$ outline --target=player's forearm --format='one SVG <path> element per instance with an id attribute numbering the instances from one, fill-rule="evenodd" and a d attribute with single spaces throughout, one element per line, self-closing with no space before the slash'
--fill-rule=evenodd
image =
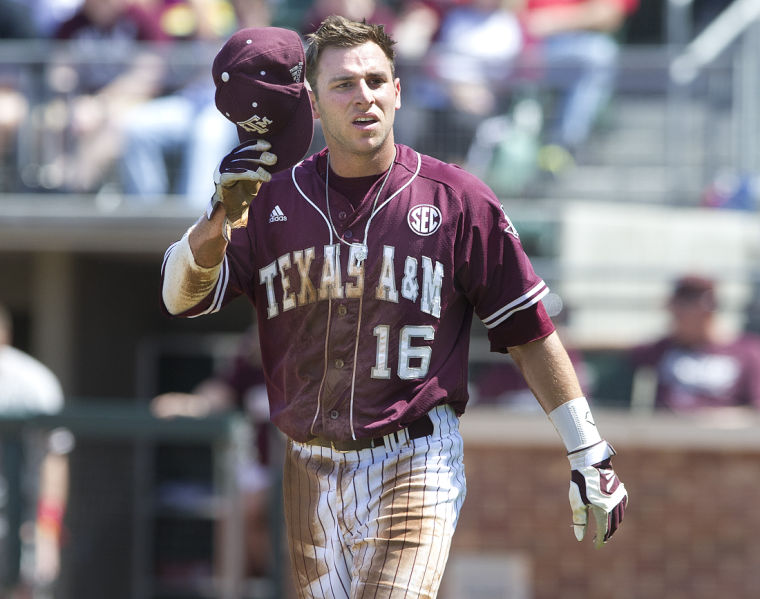
<path id="1" fill-rule="evenodd" d="M 509 348 L 509 352 L 520 370 L 527 384 L 547 414 L 560 405 L 583 395 L 578 379 L 571 361 L 558 335 L 554 332 L 548 336 L 539 340 L 519 346 Z"/>
<path id="2" fill-rule="evenodd" d="M 223 234 L 223 229 L 225 225 L 225 212 L 223 206 L 217 206 L 213 211 L 210 219 L 204 214 L 196 222 L 189 232 L 189 242 L 195 261 L 197 265 L 206 268 L 214 267 L 222 261 L 227 247 L 227 242 Z"/>
<path id="3" fill-rule="evenodd" d="M 509 348 L 513 358 L 520 368 L 526 381 L 558 432 L 569 453 L 572 453 L 599 445 L 598 452 L 603 450 L 602 440 L 595 424 L 587 401 L 584 396 L 571 361 L 556 332 L 545 338 L 522 346 Z M 597 456 L 592 450 L 590 455 Z"/>

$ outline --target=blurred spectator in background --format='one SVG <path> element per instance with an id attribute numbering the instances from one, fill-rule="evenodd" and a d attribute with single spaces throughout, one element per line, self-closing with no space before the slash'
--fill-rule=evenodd
<path id="1" fill-rule="evenodd" d="M 614 90 L 619 50 L 618 35 L 626 19 L 638 6 L 638 0 L 521 0 L 525 3 L 520 13 L 526 41 L 521 63 L 540 84 L 542 89 L 559 91 L 555 109 L 551 110 L 546 119 L 545 145 L 538 156 L 539 166 L 550 173 L 557 174 L 574 163 L 575 155 L 586 143 L 601 111 L 608 103 Z"/>
<path id="2" fill-rule="evenodd" d="M 60 96 L 45 108 L 45 128 L 40 143 L 48 148 L 56 145 L 56 138 L 62 142 L 61 154 L 51 158 L 51 163 L 44 169 L 42 186 L 76 192 L 96 192 L 108 179 L 110 171 L 122 149 L 122 123 L 128 110 L 162 91 L 165 69 L 158 54 L 147 46 L 137 45 L 167 41 L 156 18 L 130 0 L 84 0 L 79 10 L 55 30 L 54 39 L 70 42 L 69 51 L 56 53 L 51 61 L 49 80 L 52 90 Z"/>
<path id="3" fill-rule="evenodd" d="M 392 4 L 396 14 L 393 26 L 396 56 L 396 73 L 405 83 L 403 94 L 404 109 L 396 113 L 396 138 L 399 143 L 419 147 L 423 151 L 435 156 L 444 156 L 446 147 L 445 134 L 437 131 L 447 129 L 447 125 L 439 119 L 446 103 L 439 98 L 442 92 L 432 70 L 426 66 L 427 57 L 438 34 L 444 17 L 448 11 L 461 4 L 465 4 L 470 0 L 399 0 Z"/>
<path id="4" fill-rule="evenodd" d="M 301 34 L 304 35 L 315 32 L 323 20 L 329 15 L 340 15 L 358 22 L 364 20 L 372 24 L 383 24 L 387 33 L 392 34 L 396 18 L 396 13 L 381 0 L 315 0 L 305 15 L 301 28 Z"/>
<path id="5" fill-rule="evenodd" d="M 239 472 L 238 483 L 243 494 L 245 526 L 246 576 L 259 577 L 269 574 L 273 559 L 269 515 L 271 485 L 269 468 L 270 447 L 273 442 L 272 429 L 269 423 L 269 410 L 259 344 L 258 331 L 255 325 L 243 337 L 237 353 L 233 360 L 225 369 L 199 384 L 191 393 L 168 392 L 155 397 L 151 404 L 151 410 L 157 417 L 168 418 L 180 416 L 196 418 L 202 418 L 210 414 L 237 409 L 245 412 L 253 427 L 256 446 L 252 450 L 250 459 L 244 470 Z"/>
<path id="6" fill-rule="evenodd" d="M 630 353 L 630 358 L 636 371 L 634 375 L 633 408 L 651 407 L 683 412 L 704 408 L 745 406 L 760 409 L 760 337 L 750 334 L 731 336 L 720 331 L 716 321 L 717 300 L 714 281 L 708 278 L 689 275 L 676 280 L 667 304 L 670 320 L 670 331 L 662 339 L 633 348 Z"/>
<path id="7" fill-rule="evenodd" d="M 508 100 L 507 87 L 513 63 L 520 53 L 522 45 L 522 33 L 513 9 L 517 0 L 471 0 L 465 3 L 412 3 L 400 12 L 397 27 L 399 31 L 399 57 L 419 61 L 420 70 L 407 86 L 406 95 L 411 103 L 423 109 L 414 116 L 417 126 L 410 122 L 418 137 L 409 141 L 420 145 L 423 151 L 448 161 L 462 164 L 477 127 L 483 119 L 503 111 Z M 414 27 L 420 27 L 421 35 L 415 38 Z"/>
<path id="8" fill-rule="evenodd" d="M 174 193 L 182 196 L 187 203 L 197 208 L 206 204 L 213 193 L 213 172 L 220 160 L 238 143 L 235 127 L 218 112 L 214 100 L 215 89 L 207 59 L 190 65 L 176 91 L 139 105 L 127 115 L 125 126 L 125 145 L 121 160 L 122 183 L 125 193 L 142 202 L 159 202 L 167 194 Z M 160 2 L 161 21 L 167 34 L 185 44 L 198 43 L 196 50 L 202 55 L 204 49 L 213 51 L 236 29 L 246 27 L 263 27 L 271 24 L 271 12 L 268 0 L 177 0 L 169 2 Z M 192 46 L 184 52 L 193 53 Z"/>
<path id="9" fill-rule="evenodd" d="M 431 50 L 431 62 L 438 80 L 444 83 L 446 97 L 456 112 L 463 112 L 481 117 L 494 114 L 498 107 L 499 95 L 504 93 L 513 62 L 518 56 L 522 48 L 523 40 L 518 20 L 513 10 L 517 0 L 472 0 L 468 4 L 454 8 L 445 14 L 435 43 Z"/>
<path id="10" fill-rule="evenodd" d="M 401 8 L 396 27 L 399 32 L 399 56 L 422 60 L 422 76 L 407 84 L 405 96 L 425 109 L 409 125 L 420 137 L 419 142 L 425 152 L 461 164 L 479 176 L 501 194 L 521 193 L 534 182 L 539 168 L 554 176 L 573 165 L 579 151 L 584 147 L 599 116 L 614 92 L 619 48 L 618 36 L 626 19 L 638 6 L 638 0 L 449 0 L 435 1 L 413 0 Z M 420 35 L 414 36 L 414 27 L 419 27 Z"/>
<path id="11" fill-rule="evenodd" d="M 13 346 L 12 341 L 13 328 L 11 315 L 8 309 L 0 304 L 0 411 L 5 414 L 36 414 L 40 413 L 51 414 L 59 411 L 63 404 L 63 391 L 57 378 L 50 369 L 31 356 Z"/>
<path id="12" fill-rule="evenodd" d="M 234 26 L 234 11 L 230 0 L 131 0 L 136 4 L 140 6 L 147 12 L 156 16 L 159 26 L 165 35 L 172 40 L 215 40 L 231 31 Z"/>
<path id="13" fill-rule="evenodd" d="M 20 126 L 26 118 L 29 111 L 29 104 L 27 99 L 29 82 L 25 81 L 24 72 L 19 66 L 3 62 L 0 66 L 0 191 L 10 191 L 15 178 L 14 152 L 17 146 L 17 137 Z M 0 42 L 36 38 L 36 29 L 33 22 L 31 10 L 28 6 L 17 0 L 0 0 Z"/>
<path id="14" fill-rule="evenodd" d="M 417 61 L 423 58 L 428 52 L 440 28 L 443 17 L 448 10 L 460 3 L 455 0 L 401 0 L 396 3 L 397 11 L 394 27 L 395 49 L 400 59 Z"/>
<path id="15" fill-rule="evenodd" d="M 2 481 L 4 472 L 0 472 L 0 488 L 13 489 L 21 492 L 24 506 L 19 530 L 11 530 L 0 519 L 0 540 L 0 545 L 7 545 L 14 534 L 21 543 L 21 557 L 19 581 L 12 590 L 0 588 L 0 597 L 31 597 L 33 592 L 49 589 L 57 580 L 60 569 L 60 555 L 63 520 L 68 494 L 68 454 L 73 446 L 73 438 L 67 430 L 56 429 L 50 435 L 29 436 L 23 446 L 16 446 L 14 452 L 22 462 L 20 480 Z M 63 405 L 63 391 L 57 378 L 48 368 L 31 356 L 12 346 L 12 322 L 10 312 L 0 304 L 0 416 L 25 417 L 59 412 Z M 0 449 L 9 451 L 14 441 L 6 438 Z M 7 499 L 7 494 L 1 492 L 0 499 Z"/>
<path id="16" fill-rule="evenodd" d="M 80 7 L 84 0 L 23 0 L 23 2 L 31 11 L 37 33 L 42 38 L 50 38 L 54 36 L 55 32 L 61 24 L 73 16 Z"/>

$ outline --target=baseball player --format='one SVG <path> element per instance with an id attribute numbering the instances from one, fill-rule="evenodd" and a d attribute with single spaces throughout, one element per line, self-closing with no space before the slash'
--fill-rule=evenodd
<path id="1" fill-rule="evenodd" d="M 271 418 L 288 438 L 284 478 L 284 502 L 291 563 L 299 598 L 435 598 L 466 490 L 458 421 L 467 404 L 468 344 L 473 311 L 486 326 L 493 351 L 510 353 L 567 447 L 571 468 L 570 499 L 576 538 L 583 539 L 592 513 L 596 524 L 596 545 L 604 544 L 620 526 L 628 498 L 609 461 L 615 451 L 599 434 L 566 353 L 540 300 L 548 291 L 522 250 L 518 234 L 492 192 L 471 174 L 394 142 L 393 117 L 400 104 L 401 82 L 395 77 L 393 43 L 381 27 L 330 16 L 308 40 L 304 61 L 313 117 L 321 121 L 327 147 L 300 163 L 294 156 L 303 150 L 303 129 L 278 126 L 278 120 L 297 121 L 303 106 L 292 94 L 280 102 L 259 93 L 256 77 L 298 72 L 298 66 L 275 56 L 276 43 L 256 43 L 261 31 L 244 30 L 234 35 L 216 57 L 213 68 L 219 109 L 241 126 L 271 124 L 272 131 L 240 132 L 243 143 L 220 163 L 210 208 L 166 254 L 162 271 L 164 309 L 174 316 L 193 316 L 215 312 L 242 294 L 256 306 Z"/>

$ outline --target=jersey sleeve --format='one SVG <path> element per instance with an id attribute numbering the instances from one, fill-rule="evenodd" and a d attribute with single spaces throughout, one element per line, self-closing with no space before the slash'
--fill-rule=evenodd
<path id="1" fill-rule="evenodd" d="M 544 281 L 536 274 L 528 257 L 524 252 L 518 233 L 498 201 L 486 186 L 479 183 L 471 185 L 465 200 L 460 237 L 455 259 L 457 281 L 474 307 L 475 312 L 487 329 L 492 351 L 506 352 L 508 347 L 521 345 L 545 337 L 556 329 L 540 300 L 550 291 Z"/>
<path id="2" fill-rule="evenodd" d="M 174 315 L 169 312 L 161 297 L 161 308 L 166 315 L 180 317 L 194 317 L 217 312 L 238 296 L 245 294 L 253 301 L 253 292 L 251 287 L 253 264 L 252 246 L 248 229 L 234 229 L 223 260 L 218 280 L 207 296 L 197 304 L 184 312 Z M 177 244 L 176 243 L 169 247 L 165 254 L 161 271 L 161 287 L 165 284 L 165 273 L 164 269 L 169 256 Z"/>

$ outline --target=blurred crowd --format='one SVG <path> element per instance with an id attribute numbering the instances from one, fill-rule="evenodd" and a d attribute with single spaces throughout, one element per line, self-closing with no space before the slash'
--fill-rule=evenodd
<path id="1" fill-rule="evenodd" d="M 614 93 L 620 33 L 627 18 L 638 7 L 635 0 L 250 0 L 0 0 L 3 21 L 0 48 L 0 192 L 47 191 L 109 195 L 128 202 L 157 203 L 172 195 L 193 206 L 202 206 L 211 194 L 211 175 L 218 161 L 235 143 L 235 129 L 216 111 L 209 64 L 221 43 L 238 28 L 274 25 L 292 28 L 305 37 L 330 13 L 385 24 L 396 40 L 404 106 L 399 115 L 400 142 L 474 171 L 501 193 L 520 192 L 541 176 L 554 177 L 573 165 Z M 321 141 L 317 122 L 314 150 Z"/>

